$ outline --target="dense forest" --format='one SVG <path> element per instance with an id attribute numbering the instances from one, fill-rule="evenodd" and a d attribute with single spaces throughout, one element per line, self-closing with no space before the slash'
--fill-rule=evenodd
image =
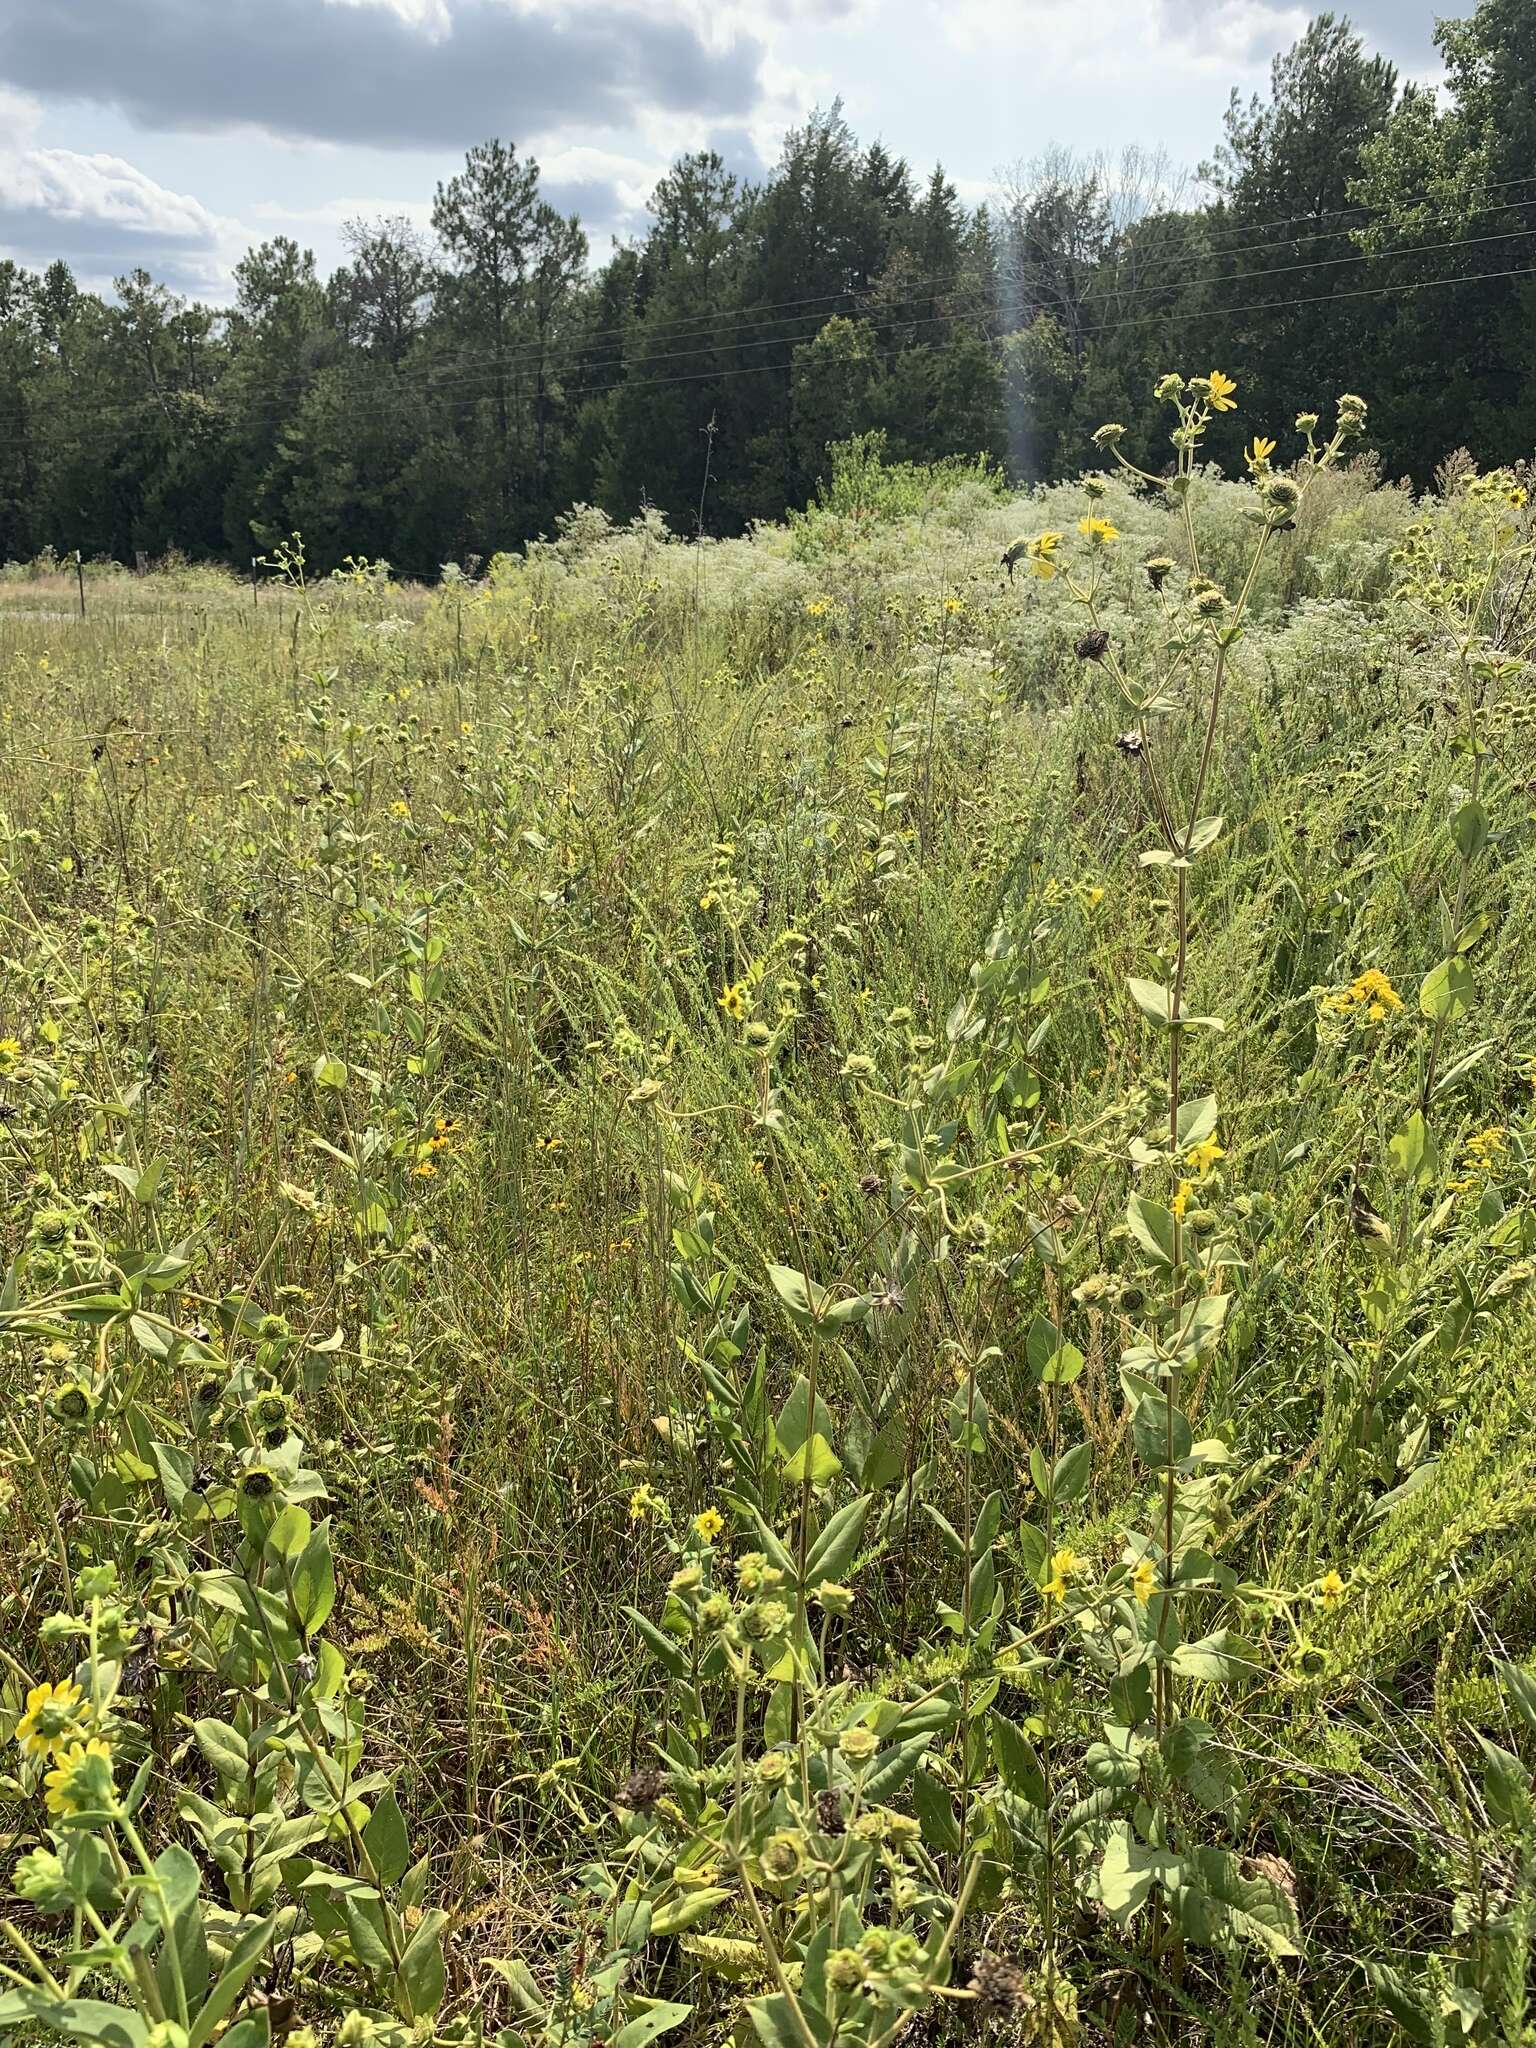
<path id="1" fill-rule="evenodd" d="M 429 236 L 401 217 L 351 223 L 345 264 L 323 279 L 311 253 L 280 236 L 246 253 L 227 308 L 187 303 L 138 270 L 103 297 L 82 289 L 61 261 L 36 274 L 0 261 L 0 560 L 79 548 L 86 558 L 180 551 L 244 563 L 299 529 L 316 567 L 366 554 L 413 576 L 527 541 L 579 501 L 624 518 L 652 505 L 680 532 L 733 532 L 807 501 L 832 442 L 878 430 L 895 460 L 985 454 L 1025 481 L 1075 472 L 1098 422 L 1123 421 L 1128 451 L 1151 453 L 1154 376 L 1170 361 L 1209 360 L 1243 383 L 1246 415 L 1284 426 L 1321 391 L 1365 391 L 1384 473 L 1421 480 L 1463 444 L 1488 461 L 1528 456 L 1536 439 L 1536 15 L 1529 0 L 1482 0 L 1471 17 L 1438 27 L 1445 77 L 1436 91 L 1405 83 L 1345 20 L 1324 13 L 1274 66 L 1267 95 L 1231 101 L 1214 158 L 1188 174 L 1138 148 L 1091 158 L 1053 149 L 1021 161 L 983 209 L 968 211 L 941 167 L 924 179 L 882 142 L 860 144 L 836 106 L 787 135 L 776 171 L 758 187 L 742 183 L 710 152 L 681 158 L 655 188 L 647 233 L 595 264 L 581 223 L 542 198 L 538 165 L 501 140 L 479 145 L 435 195 Z"/>

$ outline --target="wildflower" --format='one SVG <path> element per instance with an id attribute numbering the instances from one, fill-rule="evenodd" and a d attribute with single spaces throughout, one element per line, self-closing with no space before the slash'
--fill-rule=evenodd
<path id="1" fill-rule="evenodd" d="M 1131 1585 L 1134 1596 L 1139 1605 L 1147 1605 L 1156 1587 L 1156 1570 L 1151 1560 L 1144 1557 L 1136 1566 L 1131 1576 Z"/>
<path id="2" fill-rule="evenodd" d="M 91 1390 L 78 1380 L 65 1381 L 55 1389 L 52 1399 L 53 1412 L 63 1421 L 76 1425 L 82 1425 L 90 1421 L 95 1412 L 96 1400 Z"/>
<path id="3" fill-rule="evenodd" d="M 1146 560 L 1142 566 L 1151 587 L 1155 590 L 1161 590 L 1167 578 L 1176 566 L 1172 558 L 1165 556 L 1154 556 Z"/>
<path id="4" fill-rule="evenodd" d="M 1075 653 L 1079 659 L 1087 661 L 1101 661 L 1109 648 L 1110 636 L 1106 629 L 1093 629 L 1079 637 L 1075 645 Z"/>
<path id="5" fill-rule="evenodd" d="M 1056 572 L 1055 554 L 1063 537 L 1060 531 L 1046 530 L 1026 542 L 1024 550 L 1033 574 L 1048 581 Z"/>
<path id="6" fill-rule="evenodd" d="M 827 1986 L 841 1993 L 850 1993 L 858 1990 L 865 1980 L 866 1973 L 864 1961 L 857 1950 L 845 1947 L 830 1951 L 826 1957 L 824 1975 Z"/>
<path id="7" fill-rule="evenodd" d="M 1128 730 L 1117 735 L 1113 742 L 1115 749 L 1129 759 L 1139 758 L 1145 752 L 1145 742 L 1141 732 L 1134 730 Z"/>
<path id="8" fill-rule="evenodd" d="M 1261 482 L 1262 495 L 1273 517 L 1287 518 L 1294 513 L 1300 502 L 1301 493 L 1299 487 L 1290 476 L 1271 475 L 1263 478 Z"/>
<path id="9" fill-rule="evenodd" d="M 1347 1587 L 1344 1578 L 1335 1570 L 1329 1569 L 1317 1582 L 1316 1596 L 1319 1605 L 1332 1611 L 1342 1605 L 1347 1595 Z"/>
<path id="10" fill-rule="evenodd" d="M 751 1639 L 764 1642 L 773 1640 L 786 1634 L 791 1621 L 790 1610 L 782 1600 L 772 1598 L 756 1600 L 743 1616 L 742 1625 L 744 1633 Z"/>
<path id="11" fill-rule="evenodd" d="M 1170 371 L 1159 378 L 1153 389 L 1154 398 L 1160 402 L 1165 402 L 1175 399 L 1182 394 L 1186 383 L 1180 374 Z"/>
<path id="12" fill-rule="evenodd" d="M 824 1580 L 812 1589 L 812 1598 L 825 1613 L 839 1617 L 844 1617 L 851 1612 L 854 1597 L 851 1588 L 840 1582 Z"/>
<path id="13" fill-rule="evenodd" d="M 1015 1961 L 984 1952 L 977 1958 L 968 1987 L 984 2010 L 999 2015 L 1015 2011 L 1022 2005 L 1028 1993 L 1028 1979 L 1022 1967 Z"/>
<path id="14" fill-rule="evenodd" d="M 735 982 L 727 985 L 717 999 L 718 1006 L 725 1010 L 732 1019 L 739 1022 L 745 1018 L 747 1007 L 745 982 Z"/>
<path id="15" fill-rule="evenodd" d="M 413 1172 L 416 1177 L 427 1179 L 436 1176 L 438 1169 L 434 1162 L 429 1159 L 421 1160 L 414 1168 Z"/>
<path id="16" fill-rule="evenodd" d="M 815 1805 L 816 1824 L 822 1833 L 833 1838 L 842 1836 L 845 1831 L 844 1811 L 841 1793 L 834 1787 L 826 1787 L 817 1794 Z"/>
<path id="17" fill-rule="evenodd" d="M 46 1805 L 49 1812 L 62 1818 L 108 1810 L 114 1803 L 111 1747 L 104 1738 L 94 1737 L 87 1741 L 73 1743 L 56 1754 L 55 1766 L 45 1777 Z"/>
<path id="18" fill-rule="evenodd" d="M 1403 1005 L 1388 976 L 1375 968 L 1362 971 L 1348 987 L 1325 998 L 1323 1008 L 1339 1015 L 1362 1010 L 1370 1023 L 1382 1023 L 1388 1013 L 1400 1011 Z"/>
<path id="19" fill-rule="evenodd" d="M 259 1501 L 269 1498 L 276 1489 L 278 1484 L 276 1474 L 266 1465 L 258 1461 L 247 1465 L 243 1468 L 236 1482 L 236 1490 L 244 1498 L 251 1501 Z"/>
<path id="20" fill-rule="evenodd" d="M 660 1519 L 665 1517 L 666 1503 L 647 1482 L 634 1488 L 629 1501 L 629 1517 L 632 1522 L 639 1523 L 649 1518 Z"/>
<path id="21" fill-rule="evenodd" d="M 22 1054 L 22 1047 L 19 1041 L 13 1037 L 0 1038 L 0 1071 L 9 1071 L 15 1066 Z"/>
<path id="22" fill-rule="evenodd" d="M 1116 447 L 1127 431 L 1122 423 L 1109 422 L 1100 426 L 1091 436 L 1093 443 L 1100 448 L 1111 449 Z"/>
<path id="23" fill-rule="evenodd" d="M 49 1850 L 39 1848 L 21 1857 L 15 1867 L 12 1880 L 14 1892 L 42 1913 L 58 1913 L 67 1910 L 74 1899 L 61 1857 Z"/>
<path id="24" fill-rule="evenodd" d="M 863 1723 L 856 1723 L 841 1732 L 838 1742 L 839 1751 L 844 1760 L 853 1765 L 866 1764 L 874 1755 L 879 1746 L 878 1739 L 873 1730 Z"/>
<path id="25" fill-rule="evenodd" d="M 1295 423 L 1296 429 L 1310 436 L 1316 429 L 1319 423 L 1319 416 L 1314 412 L 1303 411 L 1296 416 Z"/>
<path id="26" fill-rule="evenodd" d="M 411 814 L 409 803 L 403 800 L 395 800 L 390 807 L 392 815 L 399 818 L 408 819 Z"/>
<path id="27" fill-rule="evenodd" d="M 25 1712 L 16 1729 L 16 1739 L 24 1755 L 31 1757 L 52 1756 L 82 1734 L 85 1709 L 82 1688 L 72 1680 L 57 1685 L 41 1684 L 28 1690 Z"/>
<path id="28" fill-rule="evenodd" d="M 1065 1581 L 1077 1575 L 1084 1567 L 1083 1562 L 1070 1547 L 1063 1547 L 1053 1554 L 1050 1561 L 1050 1569 L 1053 1577 Z"/>
<path id="29" fill-rule="evenodd" d="M 802 1875 L 806 1864 L 806 1837 L 797 1829 L 782 1829 L 774 1832 L 763 1846 L 760 1859 L 764 1873 L 771 1881 L 782 1884 L 792 1883 Z"/>
<path id="30" fill-rule="evenodd" d="M 833 607 L 831 598 L 824 596 L 819 596 L 807 601 L 805 607 L 806 613 L 810 616 L 819 618 L 829 614 Z"/>
<path id="31" fill-rule="evenodd" d="M 654 1806 L 664 1793 L 667 1781 L 662 1771 L 654 1767 L 640 1767 L 630 1773 L 620 1788 L 617 1803 L 630 1811 L 643 1812 Z"/>
<path id="32" fill-rule="evenodd" d="M 1177 1189 L 1169 1204 L 1170 1210 L 1175 1217 L 1183 1219 L 1193 1194 L 1193 1183 L 1186 1179 L 1181 1179 Z"/>
<path id="33" fill-rule="evenodd" d="M 1337 402 L 1337 416 L 1339 432 L 1352 437 L 1363 433 L 1368 409 L 1367 402 L 1357 394 L 1345 393 L 1340 396 Z"/>
<path id="34" fill-rule="evenodd" d="M 1196 591 L 1192 597 L 1192 605 L 1197 616 L 1202 619 L 1213 619 L 1223 614 L 1227 609 L 1227 598 L 1216 586 L 1207 586 Z"/>
<path id="35" fill-rule="evenodd" d="M 1119 538 L 1119 531 L 1109 520 L 1097 515 L 1089 515 L 1078 521 L 1078 529 L 1089 541 L 1092 546 L 1105 547 Z"/>
<path id="36" fill-rule="evenodd" d="M 1469 1163 L 1476 1168 L 1487 1171 L 1494 1165 L 1497 1154 L 1505 1150 L 1504 1127 L 1495 1125 L 1476 1133 L 1465 1142 L 1464 1153 Z"/>
<path id="37" fill-rule="evenodd" d="M 1197 1173 L 1204 1176 L 1217 1161 L 1225 1156 L 1224 1150 L 1212 1139 L 1207 1139 L 1189 1148 L 1186 1154 L 1187 1162 L 1195 1168 Z"/>
<path id="38" fill-rule="evenodd" d="M 713 1544 L 724 1529 L 724 1518 L 716 1508 L 710 1506 L 695 1517 L 693 1525 L 695 1533 L 705 1544 Z"/>
<path id="39" fill-rule="evenodd" d="M 944 610 L 947 616 L 957 616 L 963 609 L 963 601 L 957 597 L 950 597 L 944 601 Z"/>
<path id="40" fill-rule="evenodd" d="M 1255 436 L 1245 453 L 1245 463 L 1251 473 L 1257 476 L 1266 471 L 1277 446 L 1275 439 L 1259 436 Z"/>
<path id="41" fill-rule="evenodd" d="M 1226 412 L 1235 409 L 1236 383 L 1219 370 L 1213 370 L 1206 381 L 1209 387 L 1208 403 L 1213 411 Z"/>

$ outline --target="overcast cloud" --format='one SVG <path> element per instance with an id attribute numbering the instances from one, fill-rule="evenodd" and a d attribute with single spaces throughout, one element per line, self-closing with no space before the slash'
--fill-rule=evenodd
<path id="1" fill-rule="evenodd" d="M 1263 89 L 1271 58 L 1305 27 L 1307 0 L 1097 0 L 1090 10 L 1051 0 L 971 0 L 0 0 L 0 249 L 35 267 L 61 255 L 95 286 L 140 263 L 183 292 L 227 298 L 232 264 L 246 242 L 281 231 L 315 247 L 325 268 L 339 259 L 339 224 L 352 214 L 427 213 L 435 184 L 455 171 L 469 145 L 497 135 L 539 156 L 551 200 L 582 215 L 596 259 L 615 236 L 640 232 L 653 184 L 680 150 L 714 145 L 740 177 L 760 178 L 776 156 L 783 127 L 839 94 L 861 139 L 880 137 L 924 174 L 939 159 L 969 200 L 984 196 L 993 171 L 1059 142 L 1083 149 L 1142 142 L 1189 166 L 1212 151 L 1229 90 Z M 1362 0 L 1351 15 L 1412 76 L 1432 75 L 1434 0 Z"/>
<path id="2" fill-rule="evenodd" d="M 748 110 L 758 97 L 762 46 L 744 36 L 711 50 L 693 23 L 666 9 L 643 12 L 602 0 L 554 11 L 523 10 L 503 0 L 459 0 L 410 20 L 392 6 L 344 4 L 331 0 L 14 0 L 8 0 L 0 16 L 0 77 L 38 94 L 94 100 L 151 129 L 214 132 L 246 124 L 289 138 L 401 148 L 456 147 L 491 134 L 515 138 L 571 120 L 597 127 L 627 120 L 644 107 L 725 117 Z"/>

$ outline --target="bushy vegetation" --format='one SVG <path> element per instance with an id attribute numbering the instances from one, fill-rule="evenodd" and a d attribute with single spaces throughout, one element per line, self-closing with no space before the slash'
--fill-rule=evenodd
<path id="1" fill-rule="evenodd" d="M 550 541 L 424 592 L 361 562 L 317 580 L 295 536 L 261 592 L 211 574 L 98 581 L 83 620 L 22 584 L 0 595 L 6 903 L 0 1034 L 4 1366 L 0 2029 L 137 2048 L 706 2043 L 865 2048 L 978 2034 L 1027 2043 L 1523 2042 L 1536 1881 L 1536 1436 L 1530 1417 L 1532 1206 L 1532 520 L 1523 473 L 1453 463 L 1428 497 L 1380 486 L 1353 396 L 1213 469 L 1208 435 L 1241 394 L 1216 374 L 1162 379 L 1169 475 L 1121 461 L 1124 429 L 1099 430 L 1101 471 L 1018 500 L 985 473 L 925 476 L 852 443 L 804 519 L 702 546 L 579 507 Z"/>

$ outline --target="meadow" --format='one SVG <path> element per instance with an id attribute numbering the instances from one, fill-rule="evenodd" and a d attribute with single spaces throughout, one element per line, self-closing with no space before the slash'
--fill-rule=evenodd
<path id="1" fill-rule="evenodd" d="M 146 2048 L 379 2048 L 925 2044 L 1525 2042 L 1536 1891 L 1536 1425 L 1532 1422 L 1534 589 L 1528 479 L 1455 456 L 1425 497 L 1380 482 L 1364 403 L 1346 397 L 1221 475 L 1205 458 L 1227 379 L 1166 380 L 1171 474 L 1133 471 L 1105 427 L 1083 478 L 1017 497 L 984 467 L 906 468 L 852 443 L 806 514 L 718 543 L 577 509 L 549 541 L 425 588 L 366 562 L 312 581 L 296 542 L 253 588 L 212 569 L 88 573 L 86 618 L 57 564 L 0 577 L 0 1193 L 5 1211 L 0 2035 Z"/>

